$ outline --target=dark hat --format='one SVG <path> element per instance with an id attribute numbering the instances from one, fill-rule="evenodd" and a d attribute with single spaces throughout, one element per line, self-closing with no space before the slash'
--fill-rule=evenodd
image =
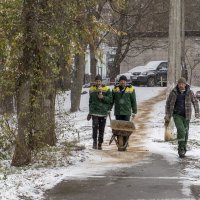
<path id="1" fill-rule="evenodd" d="M 125 75 L 121 75 L 123 76 L 120 76 L 119 81 L 123 80 L 126 81 L 127 81 L 127 77 Z"/>
<path id="2" fill-rule="evenodd" d="M 187 82 L 185 78 L 183 77 L 181 77 L 178 81 L 178 83 L 182 83 L 187 84 Z"/>
<path id="3" fill-rule="evenodd" d="M 101 75 L 96 75 L 95 80 L 96 81 L 97 80 L 101 80 L 102 82 L 102 78 Z"/>

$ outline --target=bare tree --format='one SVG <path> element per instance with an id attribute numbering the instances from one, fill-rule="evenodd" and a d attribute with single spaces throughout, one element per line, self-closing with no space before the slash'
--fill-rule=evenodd
<path id="1" fill-rule="evenodd" d="M 187 63 L 187 67 L 189 71 L 189 78 L 188 82 L 191 84 L 192 84 L 193 72 L 200 63 L 200 52 L 199 48 L 192 47 L 188 47 L 186 50 L 185 55 Z"/>
<path id="2" fill-rule="evenodd" d="M 153 0 L 134 1 L 126 0 L 123 8 L 119 8 L 114 5 L 112 0 L 110 3 L 111 7 L 115 14 L 113 14 L 114 18 L 118 21 L 114 27 L 119 33 L 114 36 L 116 42 L 113 44 L 116 48 L 116 52 L 114 60 L 112 65 L 110 69 L 110 76 L 113 81 L 116 75 L 120 73 L 120 64 L 126 57 L 129 53 L 129 51 L 131 55 L 135 50 L 135 56 L 140 54 L 147 49 L 153 48 L 154 41 L 149 41 L 149 44 L 144 44 L 142 48 L 142 42 L 140 46 L 135 43 L 138 39 L 141 39 L 148 35 L 149 32 L 155 31 L 155 33 L 160 30 L 155 30 L 158 26 L 155 21 L 154 17 L 156 12 L 158 12 L 157 6 L 161 4 L 165 5 L 163 4 L 169 5 L 163 1 L 160 2 Z M 160 12 L 162 14 L 168 12 L 168 6 L 164 6 Z M 161 26 L 161 29 L 167 28 L 162 26 Z"/>
<path id="3" fill-rule="evenodd" d="M 95 34 L 94 33 L 93 38 L 89 45 L 90 54 L 90 58 L 91 74 L 91 78 L 90 76 L 91 81 L 93 81 L 97 73 L 97 64 L 98 60 L 97 56 L 97 52 L 102 41 L 100 36 L 99 34 Z M 101 18 L 101 16 L 103 9 L 104 5 L 106 4 L 107 0 L 98 0 L 96 5 L 92 7 L 90 6 L 86 9 L 88 9 L 88 21 L 92 21 L 92 18 L 95 17 L 95 18 L 98 22 Z M 91 31 L 94 28 L 92 23 L 91 24 Z"/>
<path id="4" fill-rule="evenodd" d="M 103 6 L 105 2 L 104 0 L 96 0 L 98 1 L 93 1 L 93 5 L 90 1 L 86 2 L 78 2 L 80 3 L 77 7 L 78 12 L 81 17 L 76 19 L 75 20 L 75 25 L 77 32 L 78 38 L 79 38 L 77 42 L 77 50 L 78 50 L 75 56 L 74 62 L 75 64 L 72 71 L 71 97 L 71 112 L 74 112 L 79 110 L 81 94 L 82 87 L 84 79 L 85 62 L 85 58 L 86 48 L 89 43 L 90 53 L 90 61 L 92 78 L 93 80 L 96 75 L 96 68 L 97 60 L 96 55 L 97 47 L 98 49 L 100 31 L 98 26 L 97 25 L 96 20 L 97 22 L 100 18 L 100 14 Z M 84 30 L 88 30 L 87 32 Z"/>

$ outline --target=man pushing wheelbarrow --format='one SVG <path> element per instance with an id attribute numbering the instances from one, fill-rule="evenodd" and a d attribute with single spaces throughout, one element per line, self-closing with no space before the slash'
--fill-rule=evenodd
<path id="1" fill-rule="evenodd" d="M 116 143 L 119 151 L 125 151 L 128 144 L 128 140 L 130 135 L 133 131 L 135 128 L 134 124 L 131 120 L 130 122 L 131 116 L 134 118 L 137 112 L 137 107 L 135 90 L 133 86 L 129 84 L 127 84 L 127 80 L 126 76 L 122 75 L 119 79 L 119 83 L 113 88 L 112 93 L 113 97 L 114 113 L 116 120 L 111 120 L 111 127 L 113 132 L 113 136 L 111 137 L 110 144 L 114 139 Z"/>

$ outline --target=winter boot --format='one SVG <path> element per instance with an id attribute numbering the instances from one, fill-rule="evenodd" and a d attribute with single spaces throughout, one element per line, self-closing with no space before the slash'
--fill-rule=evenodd
<path id="1" fill-rule="evenodd" d="M 93 144 L 93 149 L 97 149 L 97 142 L 94 141 Z"/>
<path id="2" fill-rule="evenodd" d="M 184 158 L 185 156 L 186 150 L 185 149 L 182 149 L 178 150 L 178 153 L 180 158 Z"/>
<path id="3" fill-rule="evenodd" d="M 102 150 L 102 143 L 98 143 L 98 150 Z"/>

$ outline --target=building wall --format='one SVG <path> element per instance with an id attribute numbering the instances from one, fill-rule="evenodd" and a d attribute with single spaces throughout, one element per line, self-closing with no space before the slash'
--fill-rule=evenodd
<path id="1" fill-rule="evenodd" d="M 200 38 L 198 37 L 192 37 L 194 38 L 189 38 L 187 41 L 185 51 L 186 49 L 186 62 L 189 74 L 189 83 L 196 86 L 200 86 Z"/>

